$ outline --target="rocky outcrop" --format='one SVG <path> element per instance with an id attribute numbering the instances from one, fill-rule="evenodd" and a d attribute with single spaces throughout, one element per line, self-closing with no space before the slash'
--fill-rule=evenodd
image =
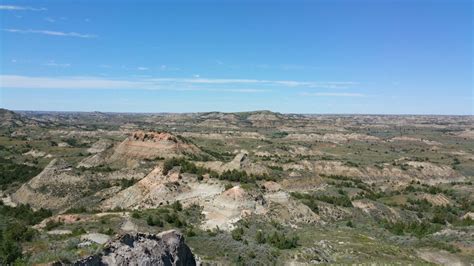
<path id="1" fill-rule="evenodd" d="M 253 112 L 249 113 L 247 118 L 245 119 L 249 122 L 255 127 L 273 127 L 284 124 L 285 118 L 283 115 L 269 111 L 255 111 L 257 112 Z"/>
<path id="2" fill-rule="evenodd" d="M 345 134 L 339 133 L 317 134 L 310 133 L 312 134 L 291 133 L 283 139 L 294 141 L 307 141 L 326 142 L 330 143 L 339 144 L 346 143 L 352 141 L 380 141 L 380 139 L 376 137 L 368 135 L 355 133 Z"/>
<path id="3" fill-rule="evenodd" d="M 239 171 L 244 171 L 248 174 L 260 175 L 263 174 L 268 174 L 268 169 L 263 165 L 256 163 L 252 162 L 249 157 L 247 152 L 242 151 L 237 154 L 231 162 L 225 163 L 219 161 L 203 162 L 196 163 L 200 166 L 211 169 L 218 172 L 218 173 L 222 173 L 226 171 L 238 170 Z"/>
<path id="4" fill-rule="evenodd" d="M 164 265 L 196 265 L 196 261 L 192 252 L 189 247 L 185 244 L 184 238 L 182 234 L 175 230 L 169 230 L 156 235 L 152 234 L 137 233 L 133 234 L 125 234 L 117 237 L 106 244 L 104 250 L 99 254 L 85 258 L 74 263 L 74 265 Z"/>
<path id="5" fill-rule="evenodd" d="M 128 160 L 132 159 L 139 160 L 143 159 L 168 158 L 181 156 L 185 154 L 196 154 L 200 152 L 199 148 L 188 142 L 183 138 L 178 137 L 168 133 L 161 132 L 151 132 L 137 131 L 132 134 L 125 140 L 119 144 L 111 158 L 112 161 L 121 160 Z"/>
<path id="6" fill-rule="evenodd" d="M 428 162 L 421 162 L 400 160 L 399 162 L 400 166 L 394 166 L 388 163 L 384 164 L 382 168 L 369 166 L 363 167 L 357 167 L 348 165 L 341 161 L 314 161 L 312 171 L 321 175 L 334 175 L 347 176 L 361 179 L 367 182 L 377 182 L 390 181 L 391 186 L 395 184 L 400 186 L 408 184 L 414 180 L 419 181 L 425 184 L 433 185 L 441 183 L 447 183 L 457 181 L 463 181 L 467 178 L 460 173 L 456 171 L 449 166 L 443 165 L 438 165 Z M 294 168 L 297 166 L 292 166 L 284 165 L 284 169 Z M 405 168 L 403 170 L 401 166 Z"/>
<path id="7" fill-rule="evenodd" d="M 45 208 L 53 210 L 59 210 L 63 208 L 66 208 L 76 201 L 81 197 L 83 191 L 87 189 L 87 184 L 83 177 L 75 175 L 72 170 L 72 167 L 62 159 L 53 159 L 44 169 L 43 171 L 26 183 L 25 183 L 14 193 L 11 196 L 12 201 L 16 203 L 29 204 L 34 208 Z"/>
<path id="8" fill-rule="evenodd" d="M 112 197 L 102 202 L 101 208 L 105 210 L 117 208 L 151 208 L 162 205 L 181 194 L 189 191 L 189 187 L 187 185 L 180 182 L 181 176 L 179 171 L 175 170 L 170 171 L 167 175 L 163 175 L 163 168 L 159 166 L 154 169 L 145 177 L 135 184 L 121 191 Z"/>
<path id="9" fill-rule="evenodd" d="M 87 149 L 87 152 L 94 154 L 102 152 L 109 148 L 112 144 L 112 143 L 110 140 L 106 139 L 101 139 L 93 144 L 90 148 Z"/>

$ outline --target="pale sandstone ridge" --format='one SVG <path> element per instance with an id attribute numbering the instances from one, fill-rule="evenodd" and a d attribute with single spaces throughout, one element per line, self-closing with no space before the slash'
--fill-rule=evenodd
<path id="1" fill-rule="evenodd" d="M 229 190 L 223 191 L 225 181 L 211 179 L 205 176 L 204 180 L 200 181 L 193 175 L 185 174 L 181 174 L 178 166 L 167 173 L 169 174 L 163 175 L 162 166 L 158 166 L 146 176 L 135 184 L 119 192 L 114 196 L 103 201 L 101 205 L 101 209 L 106 210 L 117 208 L 134 209 L 155 208 L 161 205 L 166 205 L 179 200 L 183 205 L 188 206 L 192 204 L 197 204 L 203 207 L 203 213 L 205 216 L 205 220 L 201 226 L 204 229 L 212 229 L 218 227 L 223 230 L 231 230 L 234 223 L 248 215 L 255 214 L 262 214 L 268 211 L 268 207 L 266 201 L 262 196 L 250 194 L 239 186 L 235 186 Z M 278 183 L 268 183 L 267 185 L 270 190 L 274 191 L 278 190 Z M 289 198 L 285 197 L 283 204 L 287 202 Z M 275 197 L 275 201 L 279 201 L 279 197 Z M 274 198 L 268 200 L 272 202 Z"/>
<path id="2" fill-rule="evenodd" d="M 312 224 L 324 224 L 325 222 L 321 220 L 320 216 L 312 211 L 309 207 L 294 199 L 290 196 L 288 192 L 278 191 L 279 192 L 268 193 L 264 195 L 265 209 L 265 216 L 272 220 L 278 221 L 284 224 L 292 225 L 292 227 L 296 226 L 301 223 Z"/>
<path id="3" fill-rule="evenodd" d="M 128 138 L 118 145 L 110 159 L 112 160 L 129 159 L 154 159 L 159 157 L 164 158 L 168 158 L 180 156 L 187 154 L 196 154 L 200 152 L 199 148 L 192 144 L 187 142 L 183 138 L 177 137 L 169 133 L 161 132 L 150 132 L 138 131 L 131 134 Z"/>
<path id="4" fill-rule="evenodd" d="M 226 171 L 238 170 L 247 172 L 247 174 L 254 174 L 259 175 L 264 174 L 268 174 L 268 169 L 264 166 L 260 164 L 255 163 L 251 161 L 246 151 L 240 151 L 234 158 L 231 162 L 224 163 L 220 161 L 202 162 L 198 162 L 197 164 L 204 167 L 215 171 L 219 173 L 222 173 Z"/>
<path id="5" fill-rule="evenodd" d="M 424 260 L 431 263 L 438 265 L 455 266 L 460 266 L 465 265 L 457 256 L 446 251 L 442 250 L 436 250 L 422 249 L 417 251 L 418 256 Z"/>
<path id="6" fill-rule="evenodd" d="M 36 150 L 32 149 L 34 150 L 31 150 L 25 153 L 22 154 L 25 155 L 29 155 L 35 158 L 43 157 L 46 156 L 46 153 L 41 151 Z"/>
<path id="7" fill-rule="evenodd" d="M 474 130 L 465 130 L 460 132 L 453 134 L 458 137 L 470 139 L 474 139 Z"/>
<path id="8" fill-rule="evenodd" d="M 104 201 L 101 205 L 104 210 L 111 209 L 118 207 L 121 208 L 153 208 L 165 204 L 170 200 L 182 193 L 188 192 L 191 189 L 187 186 L 178 182 L 181 178 L 179 171 L 170 171 L 166 176 L 162 174 L 163 170 L 162 167 L 157 167 L 148 174 L 148 175 L 135 184 L 121 191 L 114 196 Z"/>
<path id="9" fill-rule="evenodd" d="M 419 181 L 426 184 L 432 185 L 442 183 L 447 183 L 457 181 L 463 181 L 467 178 L 447 165 L 438 165 L 428 162 L 422 162 L 408 161 L 404 163 L 408 169 L 404 170 L 399 167 L 395 167 L 389 164 L 384 164 L 382 169 L 375 167 L 354 167 L 346 165 L 342 162 L 338 161 L 317 161 L 313 163 L 311 170 L 318 174 L 329 175 L 339 175 L 359 178 L 367 182 L 381 182 L 386 180 L 395 182 L 393 178 L 396 177 L 396 182 L 400 185 L 405 185 L 409 183 L 413 180 Z"/>
<path id="10" fill-rule="evenodd" d="M 378 219 L 385 219 L 392 222 L 403 221 L 413 221 L 420 222 L 419 218 L 416 215 L 399 211 L 392 207 L 384 205 L 378 202 L 367 199 L 363 199 L 357 200 L 352 201 L 352 205 L 367 214 Z"/>
<path id="11" fill-rule="evenodd" d="M 56 210 L 64 208 L 71 205 L 82 194 L 78 191 L 84 190 L 84 185 L 83 178 L 72 173 L 72 168 L 65 161 L 61 160 L 53 159 L 45 168 L 42 172 L 23 185 L 14 193 L 11 196 L 12 201 L 16 203 L 29 204 L 34 208 L 46 208 Z"/>
<path id="12" fill-rule="evenodd" d="M 452 203 L 450 199 L 443 194 L 438 194 L 434 195 L 427 193 L 422 193 L 421 196 L 421 198 L 425 199 L 432 204 L 436 206 L 446 206 Z"/>
<path id="13" fill-rule="evenodd" d="M 421 138 L 416 138 L 404 136 L 402 137 L 394 137 L 388 140 L 388 142 L 404 141 L 407 142 L 419 142 L 427 144 L 427 145 L 438 146 L 442 145 L 442 143 L 435 141 L 430 140 Z"/>
<path id="14" fill-rule="evenodd" d="M 380 141 L 380 139 L 376 137 L 368 135 L 360 134 L 356 133 L 344 134 L 339 133 L 317 134 L 313 134 L 315 133 L 308 134 L 292 133 L 285 137 L 286 140 L 299 141 L 314 141 L 334 143 L 336 144 L 349 142 L 350 141 Z"/>
<path id="15" fill-rule="evenodd" d="M 125 234 L 117 237 L 106 244 L 104 250 L 99 254 L 85 258 L 74 263 L 74 265 L 171 265 L 175 266 L 188 265 L 196 265 L 196 260 L 191 250 L 186 244 L 182 234 L 175 230 L 171 230 L 155 234 L 147 234 L 143 233 Z"/>
<path id="16" fill-rule="evenodd" d="M 466 214 L 462 216 L 462 219 L 470 219 L 474 220 L 474 212 L 467 212 Z"/>
<path id="17" fill-rule="evenodd" d="M 234 223 L 246 216 L 253 214 L 262 214 L 266 212 L 263 198 L 259 199 L 254 198 L 239 186 L 235 186 L 212 198 L 207 202 L 202 202 L 204 208 L 203 213 L 205 216 L 205 221 L 200 227 L 204 229 L 212 229 L 217 227 L 220 229 L 228 231 L 234 228 Z"/>
<path id="18" fill-rule="evenodd" d="M 273 181 L 265 181 L 262 186 L 266 191 L 271 192 L 276 192 L 280 190 L 281 190 L 281 185 Z"/>
<path id="19" fill-rule="evenodd" d="M 87 152 L 94 154 L 102 152 L 109 148 L 112 144 L 112 143 L 110 140 L 106 139 L 101 139 L 93 144 L 90 148 L 87 149 Z"/>

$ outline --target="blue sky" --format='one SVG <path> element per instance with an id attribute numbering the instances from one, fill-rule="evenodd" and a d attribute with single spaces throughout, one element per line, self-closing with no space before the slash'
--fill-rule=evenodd
<path id="1" fill-rule="evenodd" d="M 287 113 L 358 113 L 393 114 L 473 114 L 473 16 L 472 1 L 382 1 L 177 1 L 0 1 L 0 107 L 17 110 L 147 112 L 247 111 L 263 109 Z"/>

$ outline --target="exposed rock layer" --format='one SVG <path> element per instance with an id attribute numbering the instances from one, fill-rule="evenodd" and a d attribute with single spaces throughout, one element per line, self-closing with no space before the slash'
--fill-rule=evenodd
<path id="1" fill-rule="evenodd" d="M 111 158 L 112 160 L 123 159 L 154 159 L 158 157 L 169 158 L 179 156 L 186 154 L 196 154 L 200 152 L 196 146 L 187 142 L 183 139 L 167 133 L 149 132 L 138 131 L 135 132 L 125 140 L 116 148 L 114 153 Z"/>

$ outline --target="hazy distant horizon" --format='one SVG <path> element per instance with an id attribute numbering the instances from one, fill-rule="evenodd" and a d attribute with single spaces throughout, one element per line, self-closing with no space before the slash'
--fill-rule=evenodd
<path id="1" fill-rule="evenodd" d="M 345 116 L 357 115 L 376 116 L 474 116 L 474 115 L 470 114 L 417 114 L 403 113 L 399 114 L 393 113 L 288 113 L 269 110 L 258 110 L 236 111 L 204 111 L 182 112 L 159 112 L 161 111 L 153 112 L 130 112 L 108 111 L 100 111 L 96 110 L 92 111 L 86 111 L 64 110 L 20 110 L 10 109 L 4 108 L 7 110 L 19 113 L 25 113 L 29 112 L 32 113 L 36 112 L 41 113 L 85 113 L 83 114 L 92 113 L 119 114 L 150 115 L 157 114 L 188 114 L 211 113 L 221 113 L 225 114 L 242 113 L 270 112 L 285 115 L 312 115 Z"/>

